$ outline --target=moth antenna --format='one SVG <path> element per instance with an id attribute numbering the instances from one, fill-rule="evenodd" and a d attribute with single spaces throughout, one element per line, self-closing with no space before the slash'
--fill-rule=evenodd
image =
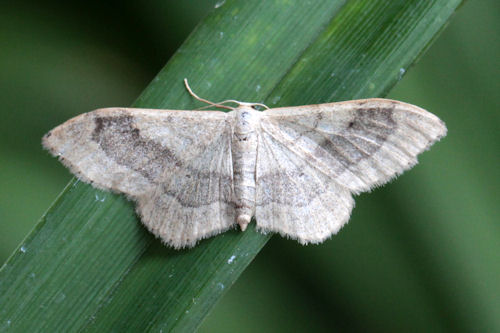
<path id="1" fill-rule="evenodd" d="M 228 102 L 235 102 L 239 104 L 241 104 L 239 102 L 231 100 L 224 101 L 219 103 L 215 103 L 202 98 L 195 94 L 190 87 L 188 83 L 187 78 L 184 78 L 184 83 L 186 88 L 190 94 L 192 96 L 196 99 L 200 101 L 216 107 L 225 109 L 234 110 L 235 108 L 223 105 L 221 104 Z"/>
<path id="2" fill-rule="evenodd" d="M 212 103 L 211 105 L 207 105 L 202 107 L 197 108 L 196 110 L 202 110 L 212 107 Z M 235 102 L 233 101 L 224 101 L 222 102 L 216 103 L 216 105 L 221 105 L 227 102 Z"/>

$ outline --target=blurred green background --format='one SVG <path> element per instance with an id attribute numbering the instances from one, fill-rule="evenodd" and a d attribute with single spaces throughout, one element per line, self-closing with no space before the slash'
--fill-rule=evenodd
<path id="1" fill-rule="evenodd" d="M 304 247 L 278 236 L 273 238 L 205 321 L 200 330 L 204 332 L 222 332 L 367 330 L 500 331 L 500 233 L 498 213 L 499 141 L 500 8 L 498 0 L 471 0 L 462 7 L 445 30 L 388 97 L 416 104 L 438 115 L 448 125 L 449 135 L 420 158 L 420 164 L 389 185 L 358 197 L 351 221 L 338 235 L 321 245 Z M 204 14 L 214 6 L 215 1 L 179 1 L 65 2 L 51 0 L 43 3 L 26 1 L 0 5 L 0 257 L 1 264 L 28 233 L 72 176 L 40 147 L 40 138 L 48 130 L 75 115 L 100 107 L 130 105 L 178 47 Z"/>

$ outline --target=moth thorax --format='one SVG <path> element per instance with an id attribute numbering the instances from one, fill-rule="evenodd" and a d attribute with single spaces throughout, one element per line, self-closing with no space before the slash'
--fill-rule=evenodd
<path id="1" fill-rule="evenodd" d="M 234 130 L 235 134 L 239 134 L 241 136 L 254 132 L 258 121 L 260 116 L 260 112 L 253 109 L 253 108 L 246 106 L 237 108 L 234 112 L 236 118 Z"/>

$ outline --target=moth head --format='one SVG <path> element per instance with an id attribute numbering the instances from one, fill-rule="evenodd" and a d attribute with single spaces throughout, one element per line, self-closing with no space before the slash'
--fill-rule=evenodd
<path id="1" fill-rule="evenodd" d="M 245 107 L 250 108 L 254 110 L 260 111 L 265 110 L 270 108 L 265 105 L 266 104 L 256 103 L 252 103 L 235 101 L 239 106 L 240 107 Z"/>

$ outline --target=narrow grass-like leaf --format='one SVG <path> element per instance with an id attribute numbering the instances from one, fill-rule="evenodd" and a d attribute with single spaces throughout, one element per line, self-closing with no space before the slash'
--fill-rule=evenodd
<path id="1" fill-rule="evenodd" d="M 245 232 L 234 231 L 203 241 L 192 250 L 176 251 L 166 248 L 143 228 L 134 213 L 133 205 L 121 196 L 100 191 L 78 181 L 72 181 L 28 237 L 0 271 L 0 328 L 22 332 L 48 331 L 189 331 L 196 328 L 221 296 L 225 293 L 270 237 L 256 232 L 253 225 Z M 191 109 L 201 106 L 189 96 L 182 85 L 182 79 L 186 76 L 197 93 L 212 100 L 234 99 L 266 103 L 270 106 L 304 104 L 383 95 L 399 80 L 409 66 L 436 36 L 461 2 L 457 0 L 418 1 L 414 0 L 290 1 L 229 0 L 208 15 L 133 105 L 139 107 L 182 109 Z"/>

